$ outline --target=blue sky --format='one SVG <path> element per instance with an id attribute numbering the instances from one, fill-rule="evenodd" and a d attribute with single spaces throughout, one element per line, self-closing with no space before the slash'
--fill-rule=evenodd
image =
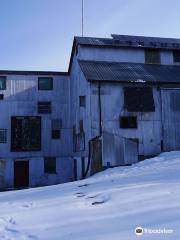
<path id="1" fill-rule="evenodd" d="M 81 0 L 0 0 L 0 69 L 21 70 L 41 70 L 66 71 L 68 67 L 71 49 L 74 35 L 81 35 Z M 175 37 L 180 38 L 180 13 L 179 15 L 180 4 L 180 0 L 88 0 L 84 0 L 85 10 L 85 36 L 110 37 L 111 33 L 121 34 L 154 36 L 171 37 Z"/>

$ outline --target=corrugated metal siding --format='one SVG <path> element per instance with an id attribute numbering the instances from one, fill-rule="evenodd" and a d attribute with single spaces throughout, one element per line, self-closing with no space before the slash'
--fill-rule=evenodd
<path id="1" fill-rule="evenodd" d="M 92 81 L 106 81 L 129 82 L 141 82 L 146 81 L 144 82 L 159 83 L 180 83 L 180 66 L 160 65 L 151 64 L 129 63 L 102 62 L 100 61 L 79 61 L 80 66 L 87 80 Z"/>

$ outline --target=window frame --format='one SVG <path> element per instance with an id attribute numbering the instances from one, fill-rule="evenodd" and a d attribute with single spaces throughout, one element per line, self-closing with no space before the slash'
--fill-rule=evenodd
<path id="1" fill-rule="evenodd" d="M 84 107 L 85 109 L 86 105 L 86 96 L 85 95 L 81 95 L 80 97 L 79 95 L 79 105 L 80 107 Z"/>
<path id="2" fill-rule="evenodd" d="M 138 123 L 137 116 L 120 116 L 120 128 L 123 129 L 137 129 L 138 127 Z M 127 122 L 124 121 L 127 120 Z M 129 124 L 131 125 L 128 125 Z"/>
<path id="3" fill-rule="evenodd" d="M 38 77 L 38 91 L 52 91 L 53 89 L 53 77 Z M 46 89 L 48 88 L 42 88 L 40 82 L 42 80 L 46 80 L 44 79 L 49 80 L 50 80 L 50 88 Z"/>
<path id="4" fill-rule="evenodd" d="M 7 129 L 2 129 L 1 127 L 0 132 L 0 144 L 6 144 L 7 142 Z M 3 135 L 3 139 L 6 139 L 2 141 L 1 142 L 2 137 Z"/>
<path id="5" fill-rule="evenodd" d="M 155 48 L 151 49 L 148 48 L 144 49 L 145 59 L 145 64 L 161 64 L 161 53 L 159 49 L 153 49 Z M 157 58 L 155 62 L 154 60 L 154 55 L 152 58 L 152 53 L 155 54 L 156 52 L 157 56 L 156 56 Z M 151 54 L 151 56 L 148 55 Z M 153 62 L 152 60 L 153 58 Z"/>
<path id="6" fill-rule="evenodd" d="M 50 157 L 46 156 L 45 158 L 44 156 L 44 174 L 57 174 L 57 158 L 55 157 Z M 47 160 L 51 161 L 52 159 L 54 162 L 56 164 L 50 167 L 54 169 L 53 170 L 48 168 L 50 164 L 48 166 L 47 161 Z"/>
<path id="7" fill-rule="evenodd" d="M 52 112 L 52 102 L 50 101 L 38 101 L 38 105 L 37 103 L 38 107 L 37 105 L 38 109 L 38 114 L 51 114 Z M 49 105 L 49 109 L 46 111 L 41 109 L 40 111 L 40 104 L 42 108 L 43 103 L 45 106 L 45 104 Z"/>
<path id="8" fill-rule="evenodd" d="M 173 50 L 173 62 L 177 64 L 180 64 L 180 50 Z M 176 61 L 176 59 L 179 59 Z M 179 54 L 179 56 L 177 56 Z M 176 54 L 178 54 L 176 55 Z"/>
<path id="9" fill-rule="evenodd" d="M 4 84 L 2 84 L 2 87 L 4 85 L 4 87 L 1 88 L 1 84 L 0 85 L 0 90 L 6 90 L 7 85 L 6 81 L 7 83 L 7 77 L 5 76 L 0 76 L 0 81 L 3 80 L 4 80 Z"/>

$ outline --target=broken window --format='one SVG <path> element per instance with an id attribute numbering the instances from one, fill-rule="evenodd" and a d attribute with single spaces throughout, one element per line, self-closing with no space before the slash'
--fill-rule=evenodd
<path id="1" fill-rule="evenodd" d="M 178 50 L 174 51 L 173 52 L 173 58 L 175 63 L 180 63 L 180 51 Z"/>
<path id="2" fill-rule="evenodd" d="M 120 128 L 137 128 L 137 117 L 131 116 L 126 116 L 128 117 L 124 116 L 126 117 L 120 117 Z"/>
<path id="3" fill-rule="evenodd" d="M 155 49 L 145 49 L 145 63 L 148 64 L 159 64 L 161 63 L 160 56 L 160 51 Z"/>
<path id="4" fill-rule="evenodd" d="M 0 143 L 6 143 L 7 141 L 7 129 L 0 129 Z"/>
<path id="5" fill-rule="evenodd" d="M 39 77 L 38 80 L 38 90 L 53 90 L 53 78 L 49 77 Z"/>
<path id="6" fill-rule="evenodd" d="M 12 117 L 11 120 L 11 150 L 12 152 L 35 151 L 40 151 L 41 149 L 41 117 L 28 117 L 24 116 L 26 117 Z"/>
<path id="7" fill-rule="evenodd" d="M 155 111 L 155 107 L 153 95 L 153 91 L 151 87 L 125 87 L 124 90 L 124 104 L 126 109 L 130 112 L 153 112 Z"/>
<path id="8" fill-rule="evenodd" d="M 42 114 L 51 113 L 51 102 L 46 102 L 42 101 L 44 102 L 38 102 L 38 113 Z"/>
<path id="9" fill-rule="evenodd" d="M 52 119 L 51 125 L 52 123 L 51 129 L 52 127 L 52 139 L 60 139 L 61 137 L 61 132 L 62 124 L 62 120 L 60 119 Z"/>
<path id="10" fill-rule="evenodd" d="M 44 172 L 50 174 L 56 174 L 56 157 L 44 157 Z"/>
<path id="11" fill-rule="evenodd" d="M 6 77 L 4 76 L 0 76 L 0 90 L 5 90 L 6 88 Z"/>
<path id="12" fill-rule="evenodd" d="M 86 96 L 79 96 L 79 106 L 82 107 L 86 107 Z"/>

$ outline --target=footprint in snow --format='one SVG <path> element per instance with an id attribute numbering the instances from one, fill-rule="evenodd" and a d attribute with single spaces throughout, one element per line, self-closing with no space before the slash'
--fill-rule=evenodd
<path id="1" fill-rule="evenodd" d="M 82 187 L 90 186 L 89 185 L 91 184 L 85 184 L 77 186 L 81 188 Z"/>
<path id="2" fill-rule="evenodd" d="M 85 197 L 86 195 L 84 193 L 80 192 L 81 193 L 76 193 L 76 197 L 81 198 L 81 197 Z"/>

